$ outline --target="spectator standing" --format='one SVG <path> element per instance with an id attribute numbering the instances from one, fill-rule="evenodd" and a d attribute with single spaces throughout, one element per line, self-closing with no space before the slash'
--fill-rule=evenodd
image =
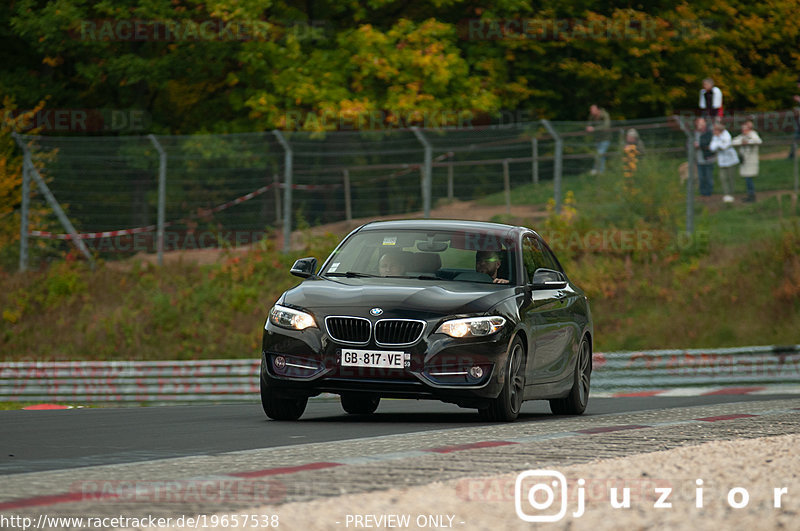
<path id="1" fill-rule="evenodd" d="M 723 113 L 723 96 L 721 90 L 714 85 L 713 79 L 709 77 L 704 79 L 702 83 L 702 88 L 700 91 L 699 105 L 701 116 L 709 118 L 713 121 L 722 117 Z"/>
<path id="2" fill-rule="evenodd" d="M 587 133 L 593 133 L 597 152 L 591 174 L 596 175 L 605 172 L 605 155 L 610 146 L 611 140 L 611 124 L 610 117 L 607 111 L 595 104 L 590 106 L 589 124 L 586 128 Z"/>
<path id="3" fill-rule="evenodd" d="M 742 133 L 732 140 L 732 146 L 738 146 L 741 160 L 741 165 L 739 169 L 740 176 L 744 178 L 746 183 L 747 195 L 744 200 L 746 202 L 755 202 L 755 192 L 753 178 L 757 177 L 759 172 L 759 146 L 763 141 L 754 129 L 752 120 L 747 120 L 742 125 Z"/>
<path id="4" fill-rule="evenodd" d="M 723 201 L 729 203 L 734 201 L 733 192 L 733 179 L 734 167 L 739 163 L 739 159 L 735 149 L 732 146 L 732 139 L 730 134 L 721 122 L 716 122 L 713 127 L 713 136 L 708 149 L 717 154 L 717 162 L 720 172 L 720 178 L 724 194 Z"/>
<path id="5" fill-rule="evenodd" d="M 700 195 L 707 197 L 713 195 L 713 177 L 714 163 L 716 159 L 715 155 L 710 149 L 710 144 L 713 137 L 711 129 L 709 129 L 707 121 L 701 117 L 695 119 L 694 145 L 696 150 L 696 156 Z"/>

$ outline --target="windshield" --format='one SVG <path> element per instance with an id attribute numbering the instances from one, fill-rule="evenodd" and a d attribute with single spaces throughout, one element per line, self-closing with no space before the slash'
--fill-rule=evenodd
<path id="1" fill-rule="evenodd" d="M 407 278 L 490 283 L 515 283 L 515 245 L 505 232 L 475 231 L 441 231 L 377 230 L 372 229 L 357 232 L 332 254 L 321 274 L 327 276 Z"/>

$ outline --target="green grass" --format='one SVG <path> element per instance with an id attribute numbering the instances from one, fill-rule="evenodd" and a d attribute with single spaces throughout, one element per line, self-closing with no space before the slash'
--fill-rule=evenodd
<path id="1" fill-rule="evenodd" d="M 733 245 L 757 241 L 769 235 L 775 235 L 785 229 L 787 224 L 800 215 L 800 208 L 797 204 L 792 202 L 791 196 L 788 192 L 780 197 L 775 196 L 762 198 L 755 203 L 739 204 L 721 208 L 715 212 L 710 212 L 709 208 L 701 206 L 697 207 L 695 217 L 697 230 L 707 231 L 712 239 L 720 245 Z"/>
<path id="2" fill-rule="evenodd" d="M 35 405 L 35 402 L 0 402 L 0 410 L 18 410 L 22 409 L 31 405 Z"/>
<path id="3" fill-rule="evenodd" d="M 696 236 L 692 245 L 681 244 L 685 216 L 684 190 L 677 177 L 678 161 L 663 161 L 648 156 L 625 187 L 619 169 L 612 166 L 604 176 L 581 175 L 564 179 L 564 215 L 507 221 L 529 225 L 561 238 L 554 247 L 571 278 L 584 288 L 591 300 L 597 349 L 688 348 L 800 343 L 800 210 L 785 193 L 781 198 L 764 196 L 755 204 L 722 205 L 720 197 L 696 205 Z M 311 241 L 307 249 L 285 256 L 272 249 L 256 249 L 244 255 L 223 254 L 221 262 L 207 266 L 177 263 L 164 266 L 137 265 L 124 269 L 102 265 L 94 272 L 81 263 L 58 261 L 44 270 L 22 274 L 0 272 L 0 350 L 3 360 L 125 360 L 255 358 L 259 355 L 262 329 L 266 313 L 281 292 L 299 281 L 287 272 L 294 259 L 309 255 L 325 258 L 341 235 Z M 655 245 L 645 248 L 572 246 L 595 231 L 648 235 Z M 544 182 L 537 186 L 524 186 L 514 189 L 514 203 L 531 202 L 545 210 L 553 184 Z M 788 168 L 786 161 L 765 161 L 763 168 Z M 483 199 L 489 204 L 502 205 L 502 193 Z M 767 177 L 762 184 L 786 181 L 784 177 Z"/>
<path id="4" fill-rule="evenodd" d="M 219 263 L 211 266 L 177 263 L 158 268 L 147 264 L 137 264 L 126 271 L 102 264 L 94 272 L 82 263 L 60 262 L 43 271 L 0 276 L 0 346 L 4 360 L 80 360 L 84 359 L 129 360 L 236 358 L 253 358 L 259 355 L 261 332 L 267 313 L 279 294 L 300 280 L 288 274 L 289 266 L 301 255 L 315 254 L 321 258 L 330 252 L 333 240 L 327 238 L 316 247 L 291 255 L 283 255 L 273 250 L 256 249 L 241 256 L 228 256 Z"/>

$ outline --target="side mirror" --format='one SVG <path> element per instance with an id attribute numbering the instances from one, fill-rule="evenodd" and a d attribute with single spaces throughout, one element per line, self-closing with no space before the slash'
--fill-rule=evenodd
<path id="1" fill-rule="evenodd" d="M 313 257 L 298 259 L 290 269 L 290 273 L 295 276 L 306 278 L 313 276 L 315 273 L 317 265 L 317 259 Z"/>
<path id="2" fill-rule="evenodd" d="M 536 290 L 543 289 L 563 289 L 568 285 L 565 277 L 561 272 L 545 268 L 539 268 L 534 273 L 534 277 L 532 283 L 532 288 Z"/>

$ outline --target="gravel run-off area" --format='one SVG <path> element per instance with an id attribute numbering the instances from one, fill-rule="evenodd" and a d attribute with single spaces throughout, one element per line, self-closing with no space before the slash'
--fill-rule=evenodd
<path id="1" fill-rule="evenodd" d="M 721 441 L 570 466 L 555 470 L 566 478 L 566 514 L 555 523 L 531 523 L 518 516 L 514 496 L 519 490 L 519 510 L 529 518 L 557 517 L 563 502 L 560 484 L 550 488 L 555 477 L 529 476 L 516 485 L 518 474 L 466 478 L 414 487 L 326 498 L 307 502 L 262 507 L 246 513 L 279 516 L 280 529 L 297 530 L 340 529 L 448 529 L 483 530 L 549 528 L 599 531 L 625 529 L 798 529 L 800 521 L 800 434 L 746 440 Z M 625 502 L 624 489 L 629 489 L 630 507 L 614 508 L 609 501 L 614 487 L 619 502 Z M 548 508 L 547 490 L 536 484 L 547 484 L 554 496 Z M 580 491 L 583 495 L 584 513 L 578 517 L 573 514 L 580 509 Z M 531 490 L 540 510 L 531 505 L 529 497 Z M 657 500 L 668 492 L 668 496 L 661 505 Z M 776 491 L 781 499 L 776 508 Z"/>

